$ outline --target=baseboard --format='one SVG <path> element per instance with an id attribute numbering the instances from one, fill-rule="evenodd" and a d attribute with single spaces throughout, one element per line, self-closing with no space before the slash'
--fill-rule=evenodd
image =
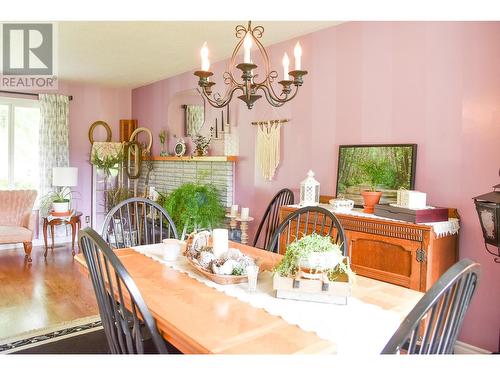
<path id="1" fill-rule="evenodd" d="M 23 244 L 21 243 L 17 243 L 13 244 L 1 244 L 0 246 L 0 250 L 22 249 L 24 249 Z M 68 244 L 72 242 L 71 236 L 67 236 L 63 237 L 56 237 L 55 240 L 55 246 L 66 244 Z M 32 242 L 33 247 L 40 246 L 44 246 L 44 242 L 43 238 L 34 238 Z M 48 242 L 49 248 L 51 245 L 51 240 L 49 237 Z M 77 241 L 75 237 L 75 246 Z"/>
<path id="2" fill-rule="evenodd" d="M 481 348 L 465 343 L 460 341 L 456 341 L 454 348 L 454 354 L 491 354 L 491 352 Z"/>

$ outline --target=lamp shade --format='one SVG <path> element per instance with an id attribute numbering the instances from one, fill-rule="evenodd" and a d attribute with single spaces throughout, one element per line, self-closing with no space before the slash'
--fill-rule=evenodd
<path id="1" fill-rule="evenodd" d="M 78 182 L 78 168 L 74 167 L 54 167 L 52 175 L 52 186 L 68 187 L 72 187 L 77 186 Z"/>

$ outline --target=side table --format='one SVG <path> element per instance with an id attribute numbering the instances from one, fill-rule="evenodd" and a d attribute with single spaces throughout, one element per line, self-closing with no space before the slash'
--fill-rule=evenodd
<path id="1" fill-rule="evenodd" d="M 71 225 L 72 231 L 72 255 L 76 255 L 74 250 L 75 246 L 75 238 L 77 230 L 80 230 L 81 226 L 81 220 L 82 212 L 77 211 L 73 215 L 69 220 L 65 220 L 61 218 L 54 218 L 49 221 L 47 217 L 43 217 L 43 232 L 45 248 L 44 256 L 46 259 L 48 250 L 47 239 L 47 227 L 50 226 L 52 240 L 52 244 L 51 248 L 54 249 L 54 226 L 61 225 Z"/>

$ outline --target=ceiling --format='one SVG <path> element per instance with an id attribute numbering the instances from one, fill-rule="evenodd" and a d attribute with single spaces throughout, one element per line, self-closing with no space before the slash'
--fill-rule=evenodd
<path id="1" fill-rule="evenodd" d="M 92 83 L 109 86 L 135 88 L 194 69 L 199 66 L 199 49 L 206 40 L 209 46 L 211 63 L 229 58 L 236 43 L 234 31 L 236 24 L 246 24 L 240 21 L 168 21 L 161 22 L 143 21 L 122 21 L 108 22 L 58 22 L 59 44 L 58 77 L 63 80 Z M 253 21 L 252 25 L 261 25 L 266 29 L 262 41 L 266 46 L 341 23 L 334 21 Z"/>

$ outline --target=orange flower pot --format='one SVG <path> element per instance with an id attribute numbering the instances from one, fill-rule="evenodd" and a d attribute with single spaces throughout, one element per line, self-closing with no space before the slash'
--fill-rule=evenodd
<path id="1" fill-rule="evenodd" d="M 374 191 L 363 191 L 362 194 L 364 202 L 364 208 L 363 212 L 368 213 L 374 213 L 374 206 L 379 203 L 382 193 L 383 192 L 378 191 L 372 192 Z"/>

